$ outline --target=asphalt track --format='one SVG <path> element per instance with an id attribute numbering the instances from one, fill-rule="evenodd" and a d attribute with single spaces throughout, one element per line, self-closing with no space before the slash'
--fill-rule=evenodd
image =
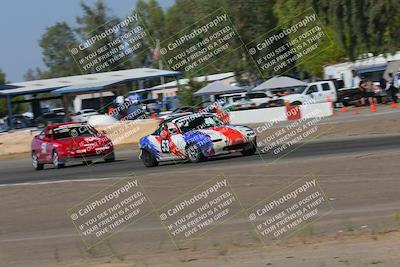
<path id="1" fill-rule="evenodd" d="M 220 157 L 196 164 L 188 163 L 177 164 L 173 162 L 167 163 L 163 163 L 159 166 L 155 168 L 146 168 L 138 157 L 138 151 L 134 147 L 121 149 L 116 151 L 116 161 L 111 163 L 106 163 L 100 162 L 89 165 L 80 163 L 68 165 L 64 168 L 60 169 L 55 169 L 50 165 L 46 165 L 44 170 L 40 171 L 35 171 L 32 167 L 30 158 L 6 160 L 0 162 L 0 184 L 7 184 L 46 181 L 84 179 L 88 179 L 120 177 L 124 177 L 133 172 L 137 174 L 159 173 L 161 177 L 163 173 L 172 173 L 178 170 L 203 169 L 211 167 L 225 169 L 238 164 L 250 164 L 262 160 L 259 155 L 244 157 L 234 154 Z M 306 143 L 298 149 L 288 154 L 283 160 L 294 158 L 315 157 L 320 157 L 361 152 L 368 152 L 388 150 L 394 150 L 398 151 L 400 147 L 400 135 L 396 136 L 388 136 L 372 137 L 360 139 L 353 139 L 322 141 Z M 275 159 L 266 154 L 262 154 L 263 161 L 267 163 Z"/>

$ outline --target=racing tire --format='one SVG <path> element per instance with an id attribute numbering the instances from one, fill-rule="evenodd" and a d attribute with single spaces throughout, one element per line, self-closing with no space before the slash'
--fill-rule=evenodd
<path id="1" fill-rule="evenodd" d="M 158 166 L 159 162 L 157 160 L 148 150 L 142 149 L 141 154 L 141 158 L 144 165 L 149 168 Z"/>
<path id="2" fill-rule="evenodd" d="M 193 143 L 192 143 L 187 146 L 186 151 L 187 156 L 190 162 L 195 163 L 201 162 L 201 161 L 205 160 L 205 158 L 200 148 L 197 144 Z"/>
<path id="3" fill-rule="evenodd" d="M 66 165 L 65 164 L 60 162 L 59 160 L 58 153 L 56 150 L 54 150 L 52 156 L 52 162 L 54 167 L 58 169 L 61 168 L 62 168 Z"/>
<path id="4" fill-rule="evenodd" d="M 39 163 L 37 154 L 35 153 L 37 152 L 32 152 L 32 164 L 35 170 L 43 170 L 44 166 L 44 164 L 40 163 Z"/>
<path id="5" fill-rule="evenodd" d="M 109 154 L 104 158 L 105 162 L 114 162 L 115 160 L 115 156 L 114 152 L 113 152 Z"/>
<path id="6" fill-rule="evenodd" d="M 241 152 L 242 155 L 245 156 L 249 156 L 255 154 L 257 150 L 257 146 L 256 143 L 251 143 L 251 146 L 248 148 L 243 149 Z"/>

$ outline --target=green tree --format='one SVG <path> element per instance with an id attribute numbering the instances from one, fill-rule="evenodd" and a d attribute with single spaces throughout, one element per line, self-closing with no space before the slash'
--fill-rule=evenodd
<path id="1" fill-rule="evenodd" d="M 338 41 L 334 37 L 333 27 L 323 24 L 322 26 L 326 35 L 318 45 L 311 55 L 300 58 L 296 63 L 296 69 L 303 77 L 306 73 L 312 76 L 320 77 L 322 76 L 323 66 L 327 64 L 333 64 L 344 60 L 345 54 L 344 49 L 340 46 Z M 313 4 L 311 0 L 304 1 L 294 0 L 277 0 L 274 6 L 274 12 L 278 20 L 278 24 L 282 24 L 291 25 L 292 22 L 300 20 L 298 16 L 310 8 Z M 326 20 L 322 20 L 322 23 L 326 22 Z M 315 1 L 319 3 L 324 1 Z"/>
<path id="2" fill-rule="evenodd" d="M 42 37 L 39 42 L 40 47 L 43 49 L 43 60 L 47 68 L 46 72 L 37 71 L 41 78 L 49 78 L 73 75 L 80 74 L 81 72 L 78 65 L 74 60 L 68 48 L 75 46 L 77 42 L 73 30 L 64 22 L 59 22 L 52 26 L 47 28 L 45 33 Z M 37 74 L 32 77 L 37 77 Z"/>
<path id="3" fill-rule="evenodd" d="M 198 105 L 201 101 L 201 97 L 194 97 L 194 95 L 193 94 L 208 84 L 207 83 L 206 81 L 202 82 L 195 81 L 191 75 L 188 79 L 189 79 L 188 83 L 185 85 L 178 85 L 178 90 L 177 94 L 179 98 L 181 105 L 185 105 L 194 106 Z"/>
<path id="4" fill-rule="evenodd" d="M 400 8 L 400 2 L 397 0 L 380 0 L 382 1 L 366 0 L 351 1 L 341 0 L 334 1 L 322 0 L 316 1 L 306 0 L 327 23 L 328 27 L 332 27 L 336 39 L 345 52 L 347 57 L 352 61 L 369 53 L 377 54 L 384 53 L 394 53 L 400 49 L 400 14 L 398 11 Z"/>
<path id="5" fill-rule="evenodd" d="M 157 40 L 162 40 L 166 38 L 165 23 L 164 12 L 156 0 L 148 0 L 150 1 L 139 0 L 136 5 L 136 12 L 138 12 L 140 19 L 140 24 L 148 34 L 143 40 L 141 49 L 139 54 L 136 54 L 133 60 L 133 66 L 136 67 L 147 66 L 151 66 L 157 68 L 159 67 L 159 63 L 158 59 L 152 57 L 152 53 L 153 49 L 156 49 Z"/>

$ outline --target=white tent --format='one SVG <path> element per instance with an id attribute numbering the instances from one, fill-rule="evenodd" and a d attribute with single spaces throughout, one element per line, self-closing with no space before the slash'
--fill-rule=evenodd
<path id="1" fill-rule="evenodd" d="M 194 93 L 194 96 L 200 96 L 213 95 L 230 93 L 243 92 L 246 90 L 243 88 L 232 85 L 227 84 L 220 81 L 216 81 L 212 83 L 211 83 Z"/>
<path id="2" fill-rule="evenodd" d="M 306 85 L 307 83 L 290 77 L 284 76 L 276 76 L 264 82 L 256 87 L 252 89 L 253 91 L 260 90 L 267 90 L 281 88 L 293 87 L 302 86 Z"/>

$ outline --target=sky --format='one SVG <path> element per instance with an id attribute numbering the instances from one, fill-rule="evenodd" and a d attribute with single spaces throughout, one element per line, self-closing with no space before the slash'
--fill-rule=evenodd
<path id="1" fill-rule="evenodd" d="M 38 43 L 41 37 L 45 32 L 46 28 L 51 26 L 58 22 L 65 21 L 72 27 L 76 26 L 75 20 L 76 16 L 81 16 L 80 0 L 1 0 L 0 5 L 0 69 L 6 73 L 6 78 L 8 82 L 19 82 L 24 80 L 24 75 L 29 68 L 34 68 L 38 67 L 45 69 L 42 59 L 42 51 Z M 109 14 L 123 17 L 136 6 L 136 0 L 102 0 L 110 10 Z M 160 5 L 165 9 L 173 4 L 175 0 L 159 0 Z M 93 4 L 97 0 L 83 0 L 88 4 Z"/>

